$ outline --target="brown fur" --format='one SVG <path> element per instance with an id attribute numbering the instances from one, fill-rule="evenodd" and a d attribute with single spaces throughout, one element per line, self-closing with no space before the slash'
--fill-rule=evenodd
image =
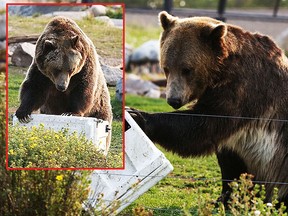
<path id="1" fill-rule="evenodd" d="M 16 113 L 20 121 L 27 121 L 31 112 L 40 109 L 41 113 L 58 115 L 64 113 L 70 113 L 73 115 L 95 117 L 112 122 L 112 112 L 109 93 L 106 83 L 97 55 L 95 48 L 92 42 L 73 20 L 63 17 L 56 17 L 49 22 L 37 42 L 35 57 L 21 86 L 20 95 L 21 104 Z"/>
<path id="2" fill-rule="evenodd" d="M 149 114 L 144 112 L 136 112 L 132 115 L 153 142 L 157 142 L 166 148 L 183 156 L 195 156 L 206 155 L 216 152 L 222 173 L 222 178 L 232 180 L 239 177 L 240 173 L 247 172 L 253 174 L 256 180 L 271 182 L 288 182 L 288 122 L 282 121 L 288 119 L 288 60 L 284 54 L 269 37 L 248 32 L 236 26 L 230 25 L 207 17 L 198 17 L 179 19 L 163 12 L 159 16 L 164 31 L 161 37 L 161 66 L 164 70 L 167 78 L 167 102 L 173 107 L 177 109 L 188 103 L 196 102 L 189 110 L 166 113 Z M 273 189 L 276 185 L 279 189 L 278 199 L 288 205 L 288 186 L 283 184 L 266 183 L 266 201 L 271 201 Z M 227 183 L 223 180 L 222 201 L 227 202 L 231 190 Z"/>

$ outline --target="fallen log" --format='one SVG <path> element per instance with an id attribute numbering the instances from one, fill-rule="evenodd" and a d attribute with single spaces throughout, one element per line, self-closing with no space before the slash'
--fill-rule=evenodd
<path id="1" fill-rule="evenodd" d="M 39 35 L 27 35 L 25 36 L 17 36 L 9 37 L 8 39 L 8 43 L 9 45 L 15 43 L 21 43 L 25 42 L 36 43 L 36 42 L 38 39 Z"/>

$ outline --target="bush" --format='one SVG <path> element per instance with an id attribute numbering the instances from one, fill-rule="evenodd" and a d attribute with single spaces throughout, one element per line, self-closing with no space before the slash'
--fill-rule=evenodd
<path id="1" fill-rule="evenodd" d="M 87 178 L 90 172 L 86 171 L 77 172 L 75 171 L 11 171 L 6 173 L 6 177 L 4 181 L 3 190 L 1 190 L 0 207 L 0 215 L 10 216 L 15 215 L 19 216 L 32 215 L 36 216 L 41 215 L 53 216 L 56 215 L 80 215 L 83 210 L 82 207 L 82 203 L 86 200 L 89 191 L 88 187 L 90 183 Z"/>
<path id="2" fill-rule="evenodd" d="M 39 127 L 32 126 L 31 130 L 26 127 L 18 127 L 20 126 L 9 127 L 9 152 L 8 150 L 9 158 L 9 167 L 20 167 L 29 168 L 33 167 L 48 168 L 64 168 L 75 167 L 79 168 L 106 167 L 105 157 L 100 153 L 92 142 L 86 139 L 84 135 L 78 136 L 77 133 L 68 134 L 68 129 L 64 129 L 58 132 L 51 130 L 44 129 L 44 125 L 40 125 Z"/>
<path id="3" fill-rule="evenodd" d="M 212 214 L 221 216 L 230 215 L 236 216 L 241 215 L 253 215 L 258 216 L 263 215 L 270 216 L 274 215 L 281 216 L 287 216 L 287 213 L 285 213 L 286 208 L 283 204 L 279 204 L 277 198 L 277 188 L 275 188 L 273 198 L 271 203 L 265 203 L 265 189 L 264 185 L 253 184 L 252 180 L 253 176 L 248 174 L 241 174 L 239 181 L 236 181 L 229 183 L 232 188 L 231 200 L 229 201 L 228 208 L 226 211 L 222 203 L 217 203 L 216 208 L 211 199 L 209 202 L 209 197 L 201 197 L 201 192 L 199 192 L 199 200 L 198 211 L 197 215 L 212 215 Z M 189 215 L 189 212 L 185 214 L 185 215 Z"/>
<path id="4" fill-rule="evenodd" d="M 113 9 L 108 7 L 107 10 L 106 15 L 111 18 L 120 19 L 122 19 L 123 15 L 122 6 L 121 8 Z"/>

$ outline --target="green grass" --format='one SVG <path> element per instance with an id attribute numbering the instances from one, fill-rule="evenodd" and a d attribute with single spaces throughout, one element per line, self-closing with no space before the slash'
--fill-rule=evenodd
<path id="1" fill-rule="evenodd" d="M 153 209 L 154 215 L 164 216 L 177 215 L 182 215 L 182 211 L 184 207 L 189 209 L 189 211 L 196 215 L 198 206 L 199 198 L 208 197 L 207 200 L 216 200 L 220 194 L 221 190 L 221 173 L 215 155 L 209 157 L 199 158 L 182 158 L 175 154 L 168 152 L 158 145 L 157 146 L 165 155 L 174 167 L 174 171 L 138 199 L 120 214 L 121 215 L 130 214 L 135 207 L 142 206 Z M 128 94 L 126 97 L 126 106 L 150 112 L 161 112 L 172 111 L 172 108 L 169 107 L 164 99 L 152 99 Z"/>
<path id="2" fill-rule="evenodd" d="M 98 54 L 103 57 L 115 58 L 122 59 L 122 29 L 117 28 L 109 26 L 105 23 L 88 17 L 81 20 L 75 20 L 78 25 L 87 35 L 93 42 L 96 48 Z M 44 16 L 34 17 L 8 16 L 8 23 L 9 29 L 8 33 L 9 37 L 14 36 L 19 36 L 36 34 L 40 35 L 51 18 L 43 17 Z"/>
<path id="3" fill-rule="evenodd" d="M 143 28 L 142 26 L 130 25 L 128 26 L 126 26 L 126 42 L 134 47 L 138 47 L 143 44 L 143 43 L 153 39 L 158 40 L 162 31 L 163 30 L 159 27 L 160 28 L 150 27 L 151 26 Z"/>

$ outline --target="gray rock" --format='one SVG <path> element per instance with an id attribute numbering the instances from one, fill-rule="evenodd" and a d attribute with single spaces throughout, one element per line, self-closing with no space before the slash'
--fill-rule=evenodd
<path id="1" fill-rule="evenodd" d="M 101 64 L 101 67 L 105 77 L 106 81 L 109 86 L 116 86 L 118 80 L 122 78 L 123 76 L 123 71 L 118 67 L 111 67 L 107 65 L 103 64 Z"/>
<path id="2" fill-rule="evenodd" d="M 5 14 L 4 14 L 0 16 L 0 41 L 2 41 L 6 39 L 6 18 Z"/>
<path id="3" fill-rule="evenodd" d="M 115 27 L 122 29 L 123 29 L 123 19 L 116 19 L 110 18 L 110 19 L 113 23 Z"/>
<path id="4" fill-rule="evenodd" d="M 126 75 L 125 86 L 125 92 L 128 93 L 132 94 L 141 95 L 153 98 L 159 98 L 161 94 L 160 89 L 158 86 L 149 81 L 143 80 L 138 76 L 134 74 L 128 74 Z"/>
<path id="5" fill-rule="evenodd" d="M 105 6 L 101 5 L 93 5 L 93 7 L 92 5 L 90 9 L 89 9 L 92 14 L 94 17 L 99 16 L 107 15 L 106 14 L 107 10 Z"/>
<path id="6" fill-rule="evenodd" d="M 133 51 L 133 47 L 130 45 L 126 43 L 125 44 L 125 67 L 127 71 L 130 70 L 130 58 Z"/>
<path id="7" fill-rule="evenodd" d="M 35 49 L 36 45 L 29 43 L 25 42 L 25 43 L 18 44 L 13 53 L 11 57 L 11 61 L 13 65 L 21 67 L 26 67 L 30 66 L 35 55 Z"/>
<path id="8" fill-rule="evenodd" d="M 117 82 L 116 87 L 116 95 L 115 95 L 117 100 L 121 102 L 122 102 L 123 96 L 123 89 L 122 85 L 123 83 L 123 79 L 119 79 Z"/>
<path id="9" fill-rule="evenodd" d="M 159 62 L 160 49 L 160 45 L 158 40 L 151 40 L 146 42 L 139 47 L 134 50 L 131 55 L 130 60 L 131 63 L 141 64 L 147 62 Z"/>
<path id="10" fill-rule="evenodd" d="M 2 50 L 6 49 L 6 40 L 2 41 L 0 41 L 0 50 Z"/>
<path id="11" fill-rule="evenodd" d="M 114 24 L 112 20 L 107 16 L 97 16 L 99 17 L 95 17 L 95 19 L 108 24 L 110 26 L 114 26 Z"/>

